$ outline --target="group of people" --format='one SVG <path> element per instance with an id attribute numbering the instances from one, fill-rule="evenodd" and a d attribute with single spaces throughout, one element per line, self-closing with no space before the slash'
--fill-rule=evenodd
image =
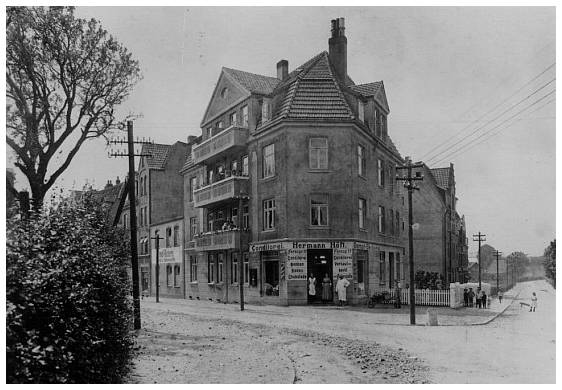
<path id="1" fill-rule="evenodd" d="M 472 288 L 465 289 L 463 294 L 464 302 L 464 306 L 466 307 L 489 308 L 491 303 L 491 298 L 487 295 L 485 291 L 478 287 L 476 294 Z"/>
<path id="2" fill-rule="evenodd" d="M 342 275 L 338 275 L 338 279 L 335 288 L 335 292 L 338 298 L 338 302 L 339 306 L 343 306 L 346 302 L 347 288 L 351 283 Z M 327 272 L 323 277 L 321 286 L 322 288 L 321 299 L 323 303 L 326 303 L 332 301 L 332 281 Z M 310 299 L 314 300 L 316 296 L 316 286 L 317 282 L 313 272 L 308 279 L 308 294 Z"/>

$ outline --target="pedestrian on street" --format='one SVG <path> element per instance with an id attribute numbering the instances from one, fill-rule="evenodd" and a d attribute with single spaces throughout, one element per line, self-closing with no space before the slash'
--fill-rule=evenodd
<path id="1" fill-rule="evenodd" d="M 463 293 L 464 305 L 466 307 L 468 307 L 469 303 L 469 296 L 468 289 L 465 288 Z"/>
<path id="2" fill-rule="evenodd" d="M 479 288 L 478 288 L 476 296 L 476 304 L 477 308 L 481 308 L 482 300 L 482 290 Z"/>
<path id="3" fill-rule="evenodd" d="M 346 290 L 350 283 L 347 279 L 342 276 L 344 275 L 338 275 L 338 280 L 336 284 L 336 290 L 338 297 L 339 302 L 339 306 L 343 306 L 345 304 L 346 300 Z"/>
<path id="4" fill-rule="evenodd" d="M 499 303 L 501 304 L 503 296 L 503 293 L 501 289 L 498 290 L 498 295 Z"/>
<path id="5" fill-rule="evenodd" d="M 309 301 L 313 301 L 315 297 L 316 293 L 316 280 L 313 274 L 312 272 L 308 280 L 308 287 Z"/>
<path id="6" fill-rule="evenodd" d="M 486 309 L 487 300 L 487 296 L 485 291 L 482 291 L 481 302 L 482 308 Z"/>
<path id="7" fill-rule="evenodd" d="M 532 293 L 532 294 L 530 310 L 529 311 L 535 312 L 538 300 L 535 292 Z"/>
<path id="8" fill-rule="evenodd" d="M 401 285 L 400 281 L 396 281 L 395 296 L 394 308 L 401 308 Z"/>
<path id="9" fill-rule="evenodd" d="M 332 283 L 328 273 L 326 273 L 322 281 L 322 301 L 325 303 L 332 300 L 331 287 L 332 289 Z"/>
<path id="10" fill-rule="evenodd" d="M 468 297 L 469 295 L 469 307 L 473 307 L 474 303 L 475 294 L 472 288 L 469 288 Z"/>

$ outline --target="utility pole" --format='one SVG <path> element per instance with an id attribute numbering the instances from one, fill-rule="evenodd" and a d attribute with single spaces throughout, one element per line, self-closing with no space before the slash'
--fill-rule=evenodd
<path id="1" fill-rule="evenodd" d="M 499 258 L 502 253 L 502 252 L 499 251 L 497 249 L 494 254 L 495 254 L 496 258 L 496 262 L 497 274 L 496 272 L 497 278 L 497 289 L 496 291 L 498 294 L 499 290 L 499 280 L 500 276 L 499 271 Z"/>
<path id="2" fill-rule="evenodd" d="M 481 289 L 481 242 L 486 241 L 485 236 L 487 235 L 483 235 L 479 231 L 477 235 L 473 235 L 473 241 L 478 241 L 478 267 L 479 275 L 478 273 L 479 279 L 478 278 L 479 283 L 479 289 Z"/>
<path id="3" fill-rule="evenodd" d="M 244 256 L 242 248 L 242 231 L 244 221 L 243 220 L 243 203 L 241 197 L 238 202 L 238 211 L 237 220 L 239 232 L 239 237 L 238 242 L 240 250 L 239 255 L 240 256 L 238 264 L 239 268 L 238 277 L 239 286 L 240 302 L 240 310 L 244 312 L 244 276 Z"/>
<path id="4" fill-rule="evenodd" d="M 412 194 L 414 190 L 420 190 L 414 183 L 414 181 L 419 181 L 423 180 L 423 176 L 421 172 L 417 172 L 415 177 L 412 176 L 412 169 L 417 168 L 422 168 L 424 164 L 420 162 L 412 164 L 411 159 L 407 157 L 405 166 L 397 166 L 395 170 L 407 170 L 407 176 L 400 178 L 397 174 L 396 181 L 405 181 L 404 186 L 408 189 L 409 225 L 409 277 L 410 281 L 409 286 L 410 316 L 410 324 L 415 326 L 415 288 L 414 258 L 413 235 L 413 209 Z"/>
<path id="5" fill-rule="evenodd" d="M 156 279 L 155 283 L 156 293 L 156 302 L 159 303 L 159 280 L 160 282 L 159 273 L 159 241 L 165 239 L 162 237 L 160 237 L 158 232 L 156 232 L 155 237 L 151 237 L 151 239 L 155 240 L 156 262 L 155 269 Z"/>
<path id="6" fill-rule="evenodd" d="M 141 329 L 140 305 L 139 270 L 138 262 L 137 239 L 137 233 L 135 187 L 135 177 L 134 156 L 142 156 L 142 154 L 135 154 L 134 149 L 134 144 L 138 144 L 153 143 L 149 141 L 133 141 L 133 122 L 129 120 L 127 123 L 127 140 L 116 140 L 108 141 L 108 144 L 128 144 L 128 153 L 114 152 L 108 153 L 109 157 L 128 157 L 128 166 L 129 170 L 128 177 L 128 193 L 130 208 L 130 223 L 131 227 L 130 232 L 131 261 L 132 273 L 133 295 L 133 306 L 134 328 L 136 330 Z"/>

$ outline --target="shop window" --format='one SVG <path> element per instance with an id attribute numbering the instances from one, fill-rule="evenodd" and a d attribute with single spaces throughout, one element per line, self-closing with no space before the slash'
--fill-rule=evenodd
<path id="1" fill-rule="evenodd" d="M 380 286 L 385 284 L 386 276 L 386 269 L 385 256 L 385 252 L 380 250 L 379 255 L 379 282 Z"/>
<path id="2" fill-rule="evenodd" d="M 357 149 L 358 169 L 358 175 L 363 176 L 365 176 L 366 172 L 366 160 L 365 149 L 362 145 L 358 145 Z"/>
<path id="3" fill-rule="evenodd" d="M 166 231 L 165 244 L 166 248 L 167 248 L 171 246 L 172 230 L 169 226 L 167 229 L 166 227 Z"/>
<path id="4" fill-rule="evenodd" d="M 167 265 L 166 268 L 166 282 L 168 287 L 172 287 L 173 277 L 173 272 L 172 267 L 171 265 Z"/>
<path id="5" fill-rule="evenodd" d="M 233 252 L 232 256 L 232 260 L 231 267 L 232 267 L 231 272 L 231 283 L 233 284 L 238 283 L 239 263 L 238 258 L 238 254 Z"/>
<path id="6" fill-rule="evenodd" d="M 271 144 L 263 148 L 263 168 L 262 177 L 265 178 L 271 177 L 275 175 L 275 159 L 274 144 Z"/>
<path id="7" fill-rule="evenodd" d="M 265 275 L 265 280 L 264 289 L 265 295 L 279 295 L 279 261 L 264 261 Z"/>
<path id="8" fill-rule="evenodd" d="M 180 267 L 181 266 L 178 265 L 174 266 L 174 287 L 180 287 Z"/>
<path id="9" fill-rule="evenodd" d="M 247 155 L 242 157 L 242 175 L 245 176 L 249 176 L 249 160 Z"/>
<path id="10" fill-rule="evenodd" d="M 310 214 L 311 218 L 310 222 L 311 226 L 328 226 L 328 208 L 327 195 L 311 195 L 311 212 Z"/>
<path id="11" fill-rule="evenodd" d="M 197 282 L 198 279 L 197 274 L 197 263 L 198 259 L 196 255 L 194 256 L 190 256 L 190 282 Z"/>
<path id="12" fill-rule="evenodd" d="M 248 106 L 246 105 L 242 107 L 242 125 L 243 127 L 247 127 L 248 125 Z"/>
<path id="13" fill-rule="evenodd" d="M 275 200 L 273 199 L 263 200 L 263 231 L 270 230 L 275 230 Z"/>
<path id="14" fill-rule="evenodd" d="M 310 169 L 328 169 L 328 142 L 327 138 L 310 138 L 309 143 L 309 165 Z"/>
<path id="15" fill-rule="evenodd" d="M 174 247 L 178 247 L 179 245 L 179 226 L 174 226 L 173 229 L 173 245 Z"/>
<path id="16" fill-rule="evenodd" d="M 361 229 L 365 229 L 366 215 L 367 212 L 366 207 L 366 200 L 362 198 L 359 198 L 359 205 L 358 209 L 359 215 L 359 228 Z"/>
<path id="17" fill-rule="evenodd" d="M 245 280 L 243 280 L 245 284 L 249 284 L 249 255 L 248 253 L 244 253 L 243 263 L 244 279 Z"/>
<path id="18" fill-rule="evenodd" d="M 190 220 L 190 240 L 193 240 L 195 235 L 198 233 L 198 218 L 196 217 L 191 217 Z"/>

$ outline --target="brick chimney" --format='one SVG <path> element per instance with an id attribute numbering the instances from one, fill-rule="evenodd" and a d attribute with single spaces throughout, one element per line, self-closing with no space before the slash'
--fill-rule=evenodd
<path id="1" fill-rule="evenodd" d="M 288 61 L 286 60 L 280 60 L 277 64 L 277 78 L 282 81 L 286 79 L 288 76 Z"/>
<path id="2" fill-rule="evenodd" d="M 121 182 L 119 176 L 117 176 L 115 183 L 115 185 L 119 185 Z"/>
<path id="3" fill-rule="evenodd" d="M 339 18 L 331 21 L 331 37 L 329 40 L 329 55 L 330 61 L 335 69 L 336 75 L 342 82 L 345 82 L 347 74 L 347 39 L 345 36 L 345 27 L 344 18 Z"/>

